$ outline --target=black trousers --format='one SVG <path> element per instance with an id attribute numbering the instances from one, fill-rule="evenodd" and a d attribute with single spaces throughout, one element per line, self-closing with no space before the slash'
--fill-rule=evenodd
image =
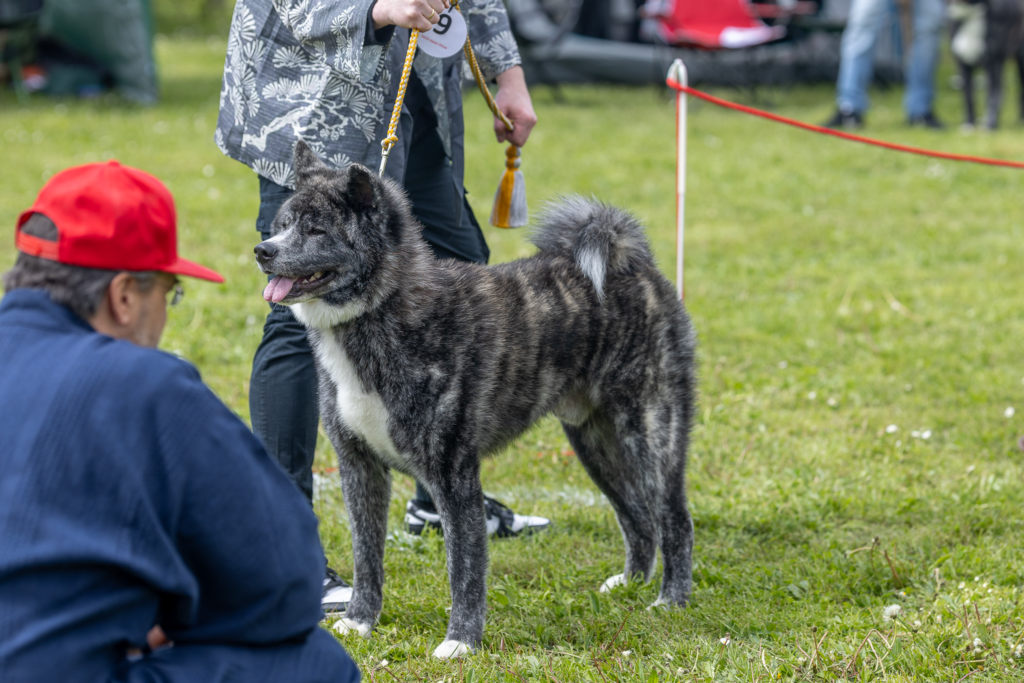
<path id="1" fill-rule="evenodd" d="M 312 463 L 314 459 L 319 417 L 315 366 L 304 326 L 296 320 L 287 306 L 271 304 L 264 327 L 263 337 L 254 357 L 249 396 L 252 427 L 270 453 L 311 502 L 313 493 Z M 413 205 L 413 214 L 424 226 L 423 235 L 437 257 L 484 263 L 489 260 L 489 249 L 471 209 L 463 196 L 460 224 L 455 225 L 457 210 L 450 165 L 436 130 L 411 145 L 406 171 L 405 186 Z M 271 224 L 278 210 L 291 195 L 291 190 L 260 177 L 260 206 L 256 227 L 264 241 L 271 236 Z M 429 501 L 429 496 L 417 482 L 417 498 Z"/>

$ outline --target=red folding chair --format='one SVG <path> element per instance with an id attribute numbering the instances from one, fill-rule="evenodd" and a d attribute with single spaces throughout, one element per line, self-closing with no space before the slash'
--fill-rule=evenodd
<path id="1" fill-rule="evenodd" d="M 647 0 L 642 11 L 647 20 L 654 20 L 654 29 L 659 40 L 669 45 L 680 47 L 693 47 L 705 49 L 735 49 L 759 45 L 782 38 L 786 32 L 785 26 L 768 26 L 757 16 L 748 0 Z"/>

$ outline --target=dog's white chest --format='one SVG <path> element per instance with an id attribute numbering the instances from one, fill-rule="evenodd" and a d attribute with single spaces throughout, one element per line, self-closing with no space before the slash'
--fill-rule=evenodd
<path id="1" fill-rule="evenodd" d="M 351 430 L 363 439 L 376 454 L 394 462 L 404 462 L 403 458 L 390 436 L 388 429 L 389 413 L 379 394 L 373 391 L 368 392 L 364 390 L 355 367 L 345 350 L 330 333 L 324 333 L 317 348 L 319 357 L 337 388 L 337 404 L 342 422 Z"/>

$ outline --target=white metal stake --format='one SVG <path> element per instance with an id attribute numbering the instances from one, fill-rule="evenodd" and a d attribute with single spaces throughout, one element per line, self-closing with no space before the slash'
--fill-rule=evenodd
<path id="1" fill-rule="evenodd" d="M 685 207 L 687 152 L 687 93 L 677 89 L 677 226 L 676 269 L 677 289 L 680 299 L 684 299 L 684 253 Z M 683 86 L 688 86 L 687 70 L 682 60 L 676 59 L 671 66 L 668 73 L 668 80 L 673 81 Z"/>

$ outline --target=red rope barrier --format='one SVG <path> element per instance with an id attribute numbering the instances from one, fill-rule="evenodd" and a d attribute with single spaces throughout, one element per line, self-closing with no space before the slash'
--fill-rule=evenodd
<path id="1" fill-rule="evenodd" d="M 969 162 L 997 166 L 1024 169 L 1024 162 L 997 159 L 941 152 L 892 143 L 810 124 L 718 98 L 698 90 L 683 85 L 670 78 L 666 81 L 670 87 L 722 107 L 735 110 L 809 131 L 892 150 L 947 160 Z"/>

